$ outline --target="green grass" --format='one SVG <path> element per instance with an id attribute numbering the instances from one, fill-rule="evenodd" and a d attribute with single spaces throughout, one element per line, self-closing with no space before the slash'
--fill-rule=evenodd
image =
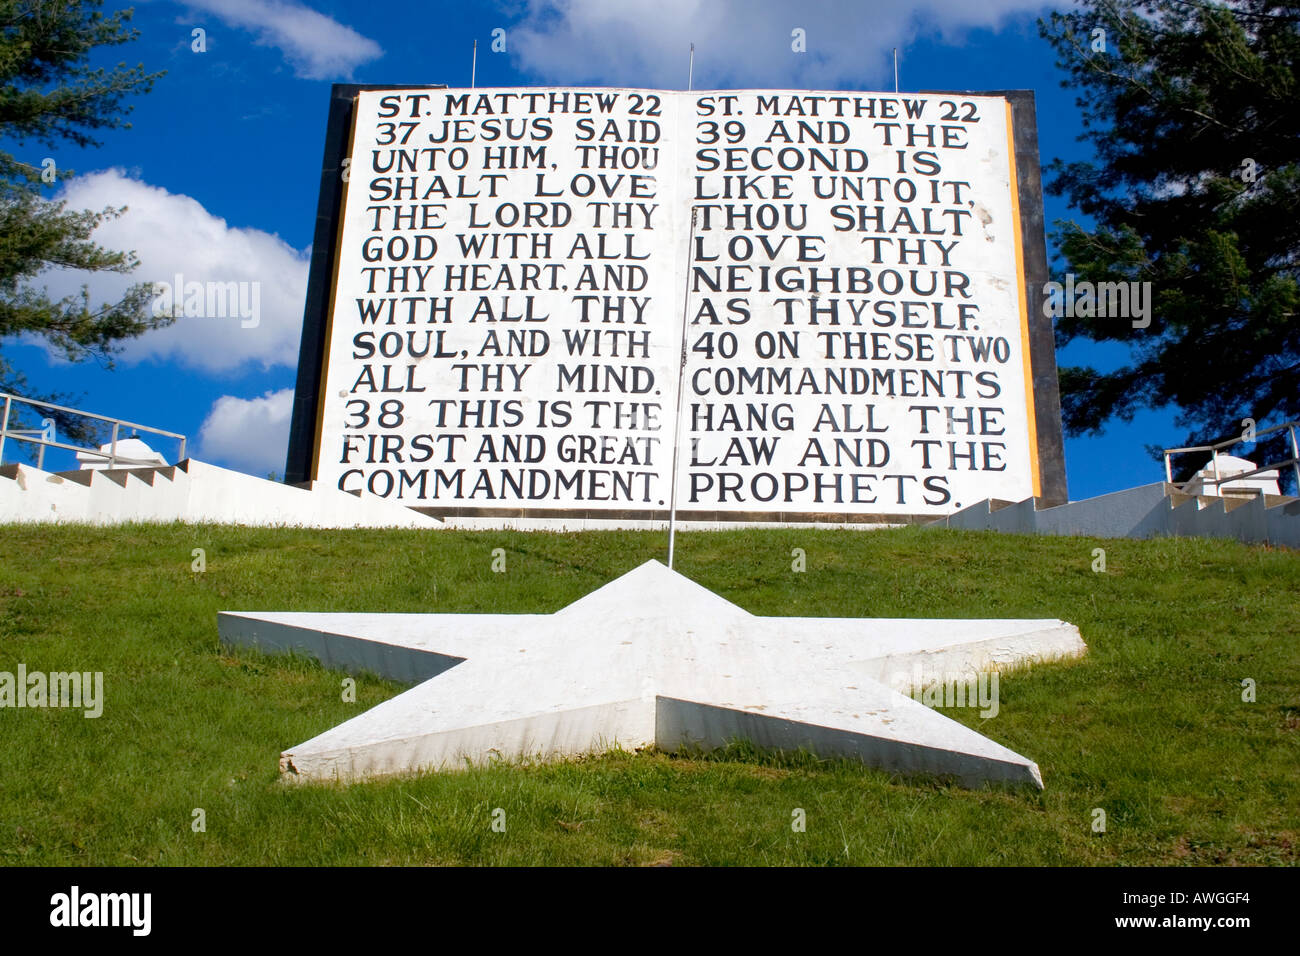
<path id="1" fill-rule="evenodd" d="M 218 610 L 550 612 L 664 551 L 662 533 L 551 534 L 294 530 L 174 526 L 0 528 L 0 671 L 104 671 L 106 710 L 96 721 L 69 710 L 0 709 L 0 862 L 11 865 L 252 864 L 1297 864 L 1300 853 L 1300 554 L 1207 540 L 1107 541 L 900 529 L 874 532 L 762 531 L 687 534 L 678 538 L 678 570 L 756 614 L 832 616 L 1059 617 L 1078 625 L 1091 651 L 1082 662 L 1038 667 L 1002 680 L 999 715 L 984 721 L 973 708 L 947 714 L 1040 763 L 1047 790 L 965 790 L 806 755 L 757 755 L 740 744 L 709 758 L 617 753 L 550 765 L 500 766 L 342 787 L 280 784 L 277 754 L 400 691 L 398 684 L 360 678 L 357 704 L 341 701 L 340 676 L 301 660 L 230 653 L 217 643 Z M 507 573 L 491 573 L 491 550 L 506 548 Z M 1106 548 L 1107 573 L 1092 573 L 1093 547 Z M 794 547 L 807 551 L 807 573 L 791 573 Z M 1242 678 L 1257 681 L 1257 702 L 1242 702 Z M 193 548 L 206 549 L 206 572 L 190 571 Z M 1106 810 L 1106 833 L 1092 832 L 1093 808 Z M 206 811 L 206 833 L 191 831 L 193 809 Z M 794 808 L 806 811 L 807 832 L 791 831 Z M 505 810 L 505 833 L 492 831 L 494 809 Z"/>

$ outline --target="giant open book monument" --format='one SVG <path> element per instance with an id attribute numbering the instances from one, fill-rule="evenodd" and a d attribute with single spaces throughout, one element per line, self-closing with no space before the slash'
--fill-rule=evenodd
<path id="1" fill-rule="evenodd" d="M 665 518 L 676 468 L 679 515 L 686 519 L 784 522 L 915 520 L 946 515 L 980 499 L 1066 500 L 1051 322 L 1035 304 L 1046 270 L 1032 96 L 744 91 L 684 93 L 642 90 L 335 88 L 287 471 L 289 479 L 374 494 L 442 517 Z"/>

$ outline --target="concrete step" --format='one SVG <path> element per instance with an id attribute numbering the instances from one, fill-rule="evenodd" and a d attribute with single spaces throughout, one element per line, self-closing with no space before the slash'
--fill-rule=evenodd
<path id="1" fill-rule="evenodd" d="M 1253 497 L 1224 496 L 1221 500 L 1226 514 L 1244 506 L 1258 502 L 1262 502 L 1262 498 Z"/>
<path id="2" fill-rule="evenodd" d="M 999 511 L 1020 503 L 1014 501 L 999 499 L 987 499 L 988 512 L 991 513 Z"/>
<path id="3" fill-rule="evenodd" d="M 87 486 L 91 484 L 94 472 L 89 469 L 78 469 L 74 470 L 55 472 L 56 475 L 66 480 L 71 481 Z"/>

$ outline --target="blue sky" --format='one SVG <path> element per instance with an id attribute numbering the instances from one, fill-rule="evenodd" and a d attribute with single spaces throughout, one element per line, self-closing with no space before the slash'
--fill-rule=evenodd
<path id="1" fill-rule="evenodd" d="M 128 212 L 101 228 L 98 239 L 109 247 L 134 249 L 142 261 L 133 281 L 217 277 L 260 282 L 262 315 L 257 328 L 242 328 L 239 319 L 191 318 L 127 344 L 114 370 L 55 360 L 38 345 L 5 341 L 4 352 L 38 390 L 77 394 L 80 407 L 189 435 L 191 456 L 258 474 L 282 472 L 316 205 L 329 87 L 332 82 L 469 85 L 472 42 L 478 39 L 478 86 L 555 85 L 685 88 L 689 43 L 696 43 L 695 89 L 747 87 L 892 90 L 892 47 L 900 48 L 900 89 L 1032 89 L 1037 94 L 1041 160 L 1085 155 L 1073 92 L 1060 88 L 1051 48 L 1037 35 L 1036 20 L 1051 7 L 1028 0 L 924 0 L 909 4 L 872 0 L 507 0 L 499 2 L 356 2 L 352 0 L 138 0 L 134 22 L 141 38 L 107 58 L 167 71 L 148 95 L 133 98 L 132 129 L 112 131 L 97 150 L 27 145 L 13 148 L 20 159 L 38 165 L 46 155 L 79 175 L 62 188 L 71 205 L 81 208 L 128 205 Z M 1098 437 L 1066 439 L 1066 461 L 1072 499 L 1160 479 L 1161 468 L 1145 451 L 1146 444 L 1178 444 L 1183 434 L 1169 412 L 1146 412 Z M 1118 353 L 1076 342 L 1059 360 L 1108 364 Z M 108 300 L 124 283 L 92 281 L 92 299 Z M 1047 221 L 1073 216 L 1060 200 L 1047 197 Z M 806 30 L 807 53 L 791 52 L 791 30 Z M 49 286 L 64 295 L 82 280 L 58 275 Z M 506 52 L 490 52 L 495 29 L 504 30 Z M 204 30 L 205 52 L 192 50 L 195 28 Z"/>

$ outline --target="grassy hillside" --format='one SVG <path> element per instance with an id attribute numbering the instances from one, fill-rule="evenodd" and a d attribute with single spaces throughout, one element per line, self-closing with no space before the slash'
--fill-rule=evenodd
<path id="1" fill-rule="evenodd" d="M 677 569 L 755 614 L 832 616 L 1059 617 L 1078 625 L 1091 651 L 1082 662 L 1041 667 L 1002 680 L 1000 713 L 984 721 L 973 708 L 945 712 L 1040 764 L 1047 791 L 963 790 L 804 755 L 754 755 L 742 745 L 708 759 L 620 753 L 547 766 L 504 766 L 346 787 L 281 785 L 277 754 L 400 691 L 399 685 L 361 678 L 355 704 L 341 701 L 340 675 L 301 661 L 227 652 L 217 641 L 218 610 L 550 612 L 665 551 L 662 533 L 551 534 L 272 530 L 176 526 L 0 528 L 0 671 L 104 671 L 105 706 L 98 720 L 67 710 L 0 709 L 0 862 L 10 865 L 253 864 L 1297 864 L 1300 854 L 1300 555 L 1216 540 L 1108 541 L 904 529 L 877 532 L 755 531 L 682 535 Z M 506 549 L 507 573 L 492 573 L 492 549 Z M 807 551 L 807 573 L 790 570 L 794 547 Z M 1245 677 L 1257 682 L 1257 702 L 1241 701 Z M 794 809 L 806 811 L 807 832 L 791 831 Z M 1106 573 L 1092 571 L 1095 547 L 1105 548 Z M 205 550 L 206 572 L 191 571 L 194 548 Z M 1106 832 L 1092 832 L 1095 807 L 1106 811 Z M 492 831 L 493 809 L 505 810 L 505 833 Z M 206 833 L 192 830 L 195 808 L 205 811 Z"/>

